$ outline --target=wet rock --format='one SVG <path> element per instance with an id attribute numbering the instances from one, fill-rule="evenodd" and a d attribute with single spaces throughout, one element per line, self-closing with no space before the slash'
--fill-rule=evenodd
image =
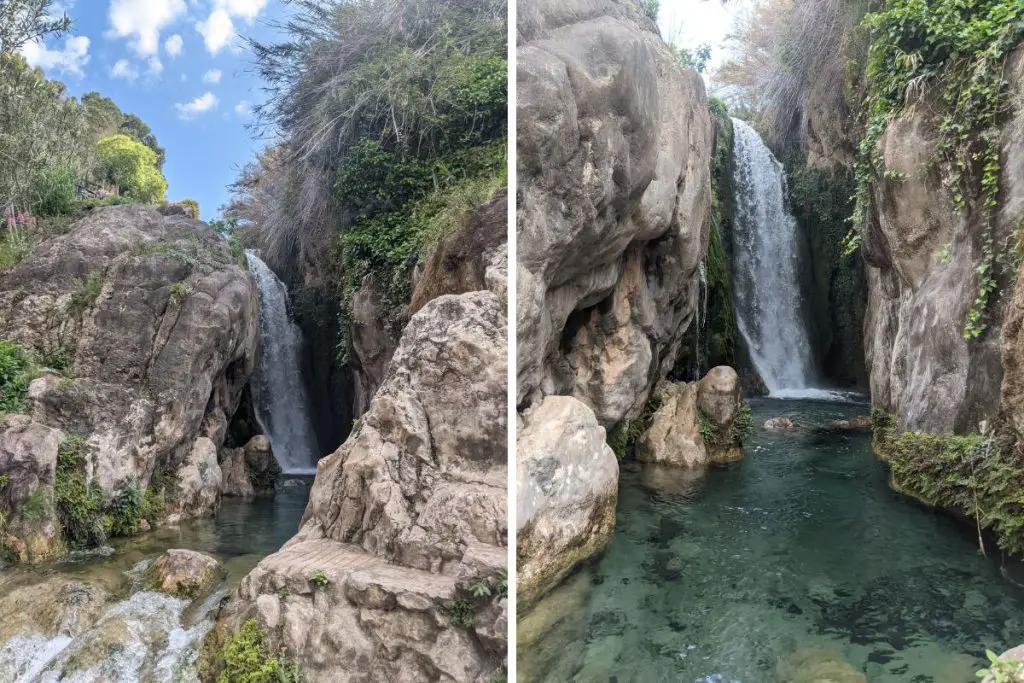
<path id="1" fill-rule="evenodd" d="M 641 437 L 636 452 L 636 457 L 638 461 L 690 468 L 704 467 L 709 463 L 708 452 L 701 434 L 698 413 L 698 385 L 662 381 L 655 390 L 654 397 L 661 405 L 653 415 L 648 429 Z"/>
<path id="2" fill-rule="evenodd" d="M 572 397 L 550 396 L 523 415 L 517 439 L 517 541 L 518 603 L 526 608 L 561 582 L 575 567 L 606 549 L 614 526 L 618 479 L 618 464 L 614 453 L 605 441 L 605 433 L 588 407 Z"/>
<path id="3" fill-rule="evenodd" d="M 65 436 L 60 430 L 37 423 L 26 415 L 13 415 L 6 418 L 0 438 L 0 475 L 3 484 L 0 488 L 0 508 L 8 511 L 6 522 L 0 530 L 0 543 L 9 559 L 20 561 L 41 561 L 62 553 L 63 546 L 52 503 L 52 491 L 59 447 Z"/>
<path id="4" fill-rule="evenodd" d="M 191 598 L 208 591 L 218 582 L 221 572 L 221 565 L 215 558 L 200 552 L 182 549 L 173 549 L 166 552 L 155 561 L 146 572 L 147 579 L 156 590 L 179 597 Z"/>
<path id="5" fill-rule="evenodd" d="M 774 430 L 783 431 L 795 429 L 798 425 L 792 418 L 781 416 L 766 420 L 763 425 L 764 429 L 769 430 Z"/>
<path id="6" fill-rule="evenodd" d="M 858 672 L 839 654 L 825 650 L 808 649 L 796 652 L 777 666 L 775 674 L 775 683 L 867 683 L 866 677 Z"/>
<path id="7" fill-rule="evenodd" d="M 0 596 L 0 647 L 16 634 L 52 636 L 75 636 L 91 627 L 104 609 L 109 594 L 102 587 L 60 577 L 55 577 L 38 583 L 13 589 Z"/>
<path id="8" fill-rule="evenodd" d="M 870 430 L 872 427 L 872 421 L 870 416 L 865 415 L 855 417 L 851 419 L 843 419 L 831 421 L 829 426 L 835 429 L 850 430 Z"/>
<path id="9" fill-rule="evenodd" d="M 223 473 L 224 481 L 222 488 L 224 495 L 247 498 L 260 495 L 273 495 L 275 482 L 281 471 L 273 455 L 269 438 L 263 435 L 256 435 L 242 447 L 220 449 L 220 466 Z"/>

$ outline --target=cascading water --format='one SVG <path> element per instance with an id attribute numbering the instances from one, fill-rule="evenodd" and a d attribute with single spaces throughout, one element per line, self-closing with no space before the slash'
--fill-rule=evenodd
<path id="1" fill-rule="evenodd" d="M 801 312 L 801 300 L 797 274 L 796 221 L 787 209 L 785 200 L 786 180 L 782 165 L 765 145 L 756 131 L 743 121 L 732 119 L 734 128 L 735 191 L 736 213 L 734 236 L 734 283 L 738 326 L 747 343 L 753 361 L 771 395 L 804 394 L 815 378 L 808 334 Z"/>
<path id="2" fill-rule="evenodd" d="M 259 294 L 262 341 L 262 355 L 251 384 L 256 419 L 270 439 L 274 455 L 285 474 L 315 474 L 318 447 L 310 418 L 310 403 L 300 370 L 300 361 L 304 342 L 302 332 L 290 317 L 288 292 L 286 287 L 266 264 L 253 251 L 246 251 L 248 267 L 256 282 Z"/>

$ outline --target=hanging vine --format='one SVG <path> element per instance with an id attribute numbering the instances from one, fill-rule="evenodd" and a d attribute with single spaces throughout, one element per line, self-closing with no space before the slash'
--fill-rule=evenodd
<path id="1" fill-rule="evenodd" d="M 878 11 L 867 14 L 864 23 L 871 36 L 867 69 L 866 126 L 855 165 L 856 201 L 851 230 L 843 241 L 847 254 L 861 247 L 873 183 L 886 172 L 878 143 L 890 122 L 931 87 L 941 86 L 942 113 L 938 125 L 940 136 L 937 150 L 944 185 L 949 189 L 958 212 L 978 208 L 984 228 L 981 260 L 977 266 L 978 292 L 965 321 L 963 336 L 969 339 L 978 337 L 986 329 L 985 314 L 996 285 L 996 263 L 1000 260 L 995 243 L 993 216 L 998 200 L 1000 167 L 998 122 L 1009 107 L 1009 89 L 1003 74 L 1007 54 L 1024 36 L 1024 6 L 1017 0 L 887 0 Z"/>

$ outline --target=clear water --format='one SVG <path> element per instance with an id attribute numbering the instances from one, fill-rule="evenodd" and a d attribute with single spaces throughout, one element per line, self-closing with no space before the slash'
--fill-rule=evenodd
<path id="1" fill-rule="evenodd" d="M 287 287 L 252 250 L 246 250 L 246 256 L 249 270 L 257 286 L 259 297 L 262 346 L 259 362 L 251 382 L 255 415 L 263 431 L 270 439 L 274 456 L 284 473 L 313 475 L 320 454 L 311 418 L 310 400 L 301 372 L 301 360 L 304 350 L 305 341 L 301 330 L 292 318 Z"/>
<path id="2" fill-rule="evenodd" d="M 1024 592 L 1018 567 L 980 556 L 971 527 L 920 506 L 888 490 L 885 468 L 872 457 L 869 434 L 812 428 L 865 412 L 866 406 L 806 401 L 763 399 L 751 402 L 756 426 L 773 416 L 789 415 L 805 426 L 795 432 L 769 432 L 758 427 L 743 462 L 701 476 L 675 470 L 626 464 L 622 470 L 616 530 L 606 555 L 520 618 L 519 681 L 635 683 L 708 681 L 769 683 L 779 661 L 806 647 L 832 650 L 873 683 L 964 683 L 972 680 L 987 647 L 996 651 L 1024 643 Z M 522 635 L 546 612 L 558 618 L 557 626 L 524 652 Z"/>
<path id="3" fill-rule="evenodd" d="M 738 327 L 746 342 L 753 361 L 771 395 L 777 395 L 779 391 L 811 387 L 814 376 L 811 348 L 802 309 L 798 273 L 796 233 L 797 224 L 786 203 L 786 178 L 782 164 L 777 160 L 754 129 L 740 119 L 733 119 L 735 142 L 734 146 L 736 215 L 733 235 L 734 251 L 732 264 Z"/>
<path id="4" fill-rule="evenodd" d="M 247 501 L 225 498 L 216 518 L 191 521 L 174 528 L 164 528 L 129 539 L 117 539 L 102 553 L 77 554 L 62 561 L 35 567 L 16 566 L 0 570 L 0 594 L 57 577 L 73 579 L 101 587 L 110 594 L 105 610 L 94 627 L 72 638 L 56 634 L 18 633 L 0 647 L 0 680 L 22 683 L 91 683 L 102 680 L 111 683 L 134 683 L 141 680 L 163 683 L 191 683 L 198 680 L 194 664 L 200 645 L 210 627 L 219 600 L 264 557 L 274 552 L 296 532 L 308 499 L 311 478 L 298 480 L 302 485 L 280 486 L 275 497 Z M 149 562 L 171 547 L 207 552 L 222 561 L 226 573 L 223 581 L 209 597 L 195 603 L 141 589 L 139 578 Z M 100 647 L 108 653 L 93 666 L 66 676 L 61 673 L 75 659 Z M 104 640 L 111 631 L 119 634 L 114 641 Z"/>

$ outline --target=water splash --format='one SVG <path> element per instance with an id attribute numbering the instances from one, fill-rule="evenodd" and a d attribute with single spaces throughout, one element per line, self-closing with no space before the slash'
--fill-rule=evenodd
<path id="1" fill-rule="evenodd" d="M 782 165 L 765 145 L 756 131 L 743 121 L 732 119 L 734 128 L 735 192 L 736 205 L 734 275 L 738 328 L 746 340 L 753 362 L 772 396 L 782 391 L 811 388 L 815 373 L 808 334 L 801 312 L 802 307 L 797 273 L 796 222 L 785 203 L 786 181 Z"/>
<path id="2" fill-rule="evenodd" d="M 262 349 L 261 359 L 251 383 L 256 419 L 270 440 L 275 458 L 285 474 L 315 474 L 318 448 L 310 417 L 310 402 L 300 371 L 300 361 L 304 342 L 302 332 L 290 317 L 288 292 L 286 287 L 263 261 L 252 251 L 247 251 L 246 256 L 249 267 L 259 290 Z"/>

